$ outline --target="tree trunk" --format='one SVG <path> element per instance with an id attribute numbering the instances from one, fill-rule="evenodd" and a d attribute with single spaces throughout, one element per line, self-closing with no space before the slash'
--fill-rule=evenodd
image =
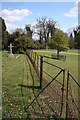
<path id="1" fill-rule="evenodd" d="M 59 60 L 59 51 L 57 51 L 57 57 Z"/>

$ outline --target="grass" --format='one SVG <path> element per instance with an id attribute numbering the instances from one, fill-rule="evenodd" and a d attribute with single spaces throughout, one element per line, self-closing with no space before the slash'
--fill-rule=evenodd
<path id="1" fill-rule="evenodd" d="M 39 87 L 40 84 L 39 79 L 33 67 L 28 58 L 26 55 L 22 55 L 17 58 L 11 58 L 7 57 L 9 53 L 4 51 L 2 54 L 2 72 L 2 117 L 6 119 L 7 118 L 28 118 L 45 118 L 50 116 L 51 110 L 50 110 L 48 114 L 47 110 L 49 109 L 46 102 L 45 104 L 43 100 L 45 95 L 45 97 L 47 96 L 46 93 L 40 95 L 36 102 L 36 99 L 33 104 L 32 104 L 26 112 L 26 108 L 31 102 L 40 91 L 39 89 L 33 89 L 33 84 L 35 87 Z M 45 115 L 42 114 L 42 111 L 38 104 L 39 103 L 41 107 L 42 106 L 45 113 Z M 13 55 L 16 56 L 17 56 L 17 54 Z M 42 99 L 42 101 L 39 100 Z"/>
<path id="2" fill-rule="evenodd" d="M 64 61 L 60 60 L 50 59 L 44 57 L 43 60 L 44 61 L 46 61 L 53 64 L 58 66 L 66 70 L 65 85 L 67 85 L 66 80 L 67 82 L 67 73 L 68 69 L 69 71 L 74 78 L 78 81 L 78 73 L 79 75 L 78 68 L 78 56 L 76 55 L 68 55 L 67 53 L 66 58 L 66 60 Z M 70 79 L 71 83 L 71 86 L 69 84 L 69 89 L 71 93 L 72 92 L 73 92 L 73 95 L 75 100 L 78 106 L 79 101 L 78 100 L 78 91 L 79 87 L 77 86 L 73 80 L 74 79 Z M 52 76 L 54 77 L 60 70 L 47 64 L 44 62 L 43 63 L 43 69 Z M 55 80 L 52 84 L 52 86 L 54 86 L 58 92 L 59 90 L 61 95 L 61 87 Z M 38 56 L 39 55 L 45 56 L 43 55 L 51 57 L 53 55 L 51 54 L 57 55 L 54 53 L 50 53 L 42 52 L 37 52 Z M 62 74 L 60 74 L 58 78 L 57 76 L 57 80 L 62 83 L 63 78 L 62 80 Z M 48 76 L 44 74 L 44 76 L 45 80 L 49 82 L 51 80 L 49 76 L 48 78 Z M 70 101 L 72 101 L 71 95 L 70 97 L 70 93 L 69 95 L 70 105 L 74 104 Z M 70 88 L 72 85 L 72 91 Z M 58 97 L 56 94 L 56 93 L 54 93 L 56 97 L 57 96 Z M 76 108 L 75 106 L 75 110 L 78 110 Z M 74 51 L 69 51 L 72 52 Z M 65 96 L 66 98 L 66 95 Z"/>
<path id="3" fill-rule="evenodd" d="M 75 77 L 77 81 L 78 79 L 78 56 L 76 55 L 66 55 L 66 60 L 65 61 L 52 59 L 44 58 L 44 60 L 45 60 L 60 67 L 66 70 L 67 72 L 69 69 L 70 73 L 74 76 L 74 79 Z M 53 54 L 57 55 L 54 53 L 48 53 L 44 52 L 46 53 L 38 52 L 40 53 L 37 52 L 38 55 L 42 55 L 45 56 L 43 55 L 51 57 Z M 47 65 L 43 65 L 47 67 L 44 69 L 48 70 L 49 66 Z M 51 72 L 53 68 L 52 68 L 50 72 L 51 74 Z M 61 55 L 62 55 L 62 54 L 61 53 Z M 64 54 L 63 53 L 63 55 L 64 55 Z"/>
<path id="4" fill-rule="evenodd" d="M 23 85 L 27 86 L 32 85 L 33 81 L 32 83 L 31 79 L 32 81 L 31 77 L 30 72 L 28 69 L 29 72 L 28 75 L 28 80 L 27 78 L 27 74 L 26 76 L 27 70 L 26 72 L 26 67 L 27 61 L 26 63 L 25 55 L 21 55 L 18 59 L 14 58 L 8 58 L 8 53 L 4 52 L 3 51 L 2 57 L 3 55 L 3 57 L 2 61 L 3 59 L 2 67 L 3 65 L 2 77 L 3 75 L 2 80 L 2 106 L 3 104 L 2 114 L 3 118 L 25 118 L 27 117 L 27 113 L 25 111 L 24 107 L 25 107 L 29 104 L 29 100 L 32 99 L 33 99 L 33 94 L 32 89 L 28 89 L 27 87 L 23 87 L 22 89 L 21 85 Z M 37 79 L 37 74 L 36 77 L 34 73 L 35 78 Z M 23 98 L 22 96 L 23 93 Z M 29 66 L 28 67 L 29 70 Z M 24 104 L 25 102 L 25 106 Z"/>
<path id="5" fill-rule="evenodd" d="M 55 102 L 60 100 L 61 102 L 61 98 L 52 90 L 48 87 L 47 88 L 37 99 L 38 101 L 45 113 L 45 115 L 42 114 L 42 111 L 38 105 L 36 99 L 34 102 L 29 108 L 27 111 L 25 109 L 31 102 L 35 97 L 41 90 L 32 88 L 33 85 L 37 87 L 39 87 L 39 79 L 31 63 L 26 55 L 20 55 L 17 59 L 15 58 L 9 58 L 7 57 L 9 53 L 9 52 L 4 51 L 2 54 L 2 92 L 2 106 L 3 104 L 2 114 L 3 118 L 40 118 L 40 115 L 42 118 L 46 117 L 48 118 L 51 113 L 52 115 L 52 111 L 53 110 L 49 109 L 49 104 L 52 108 L 52 109 L 60 112 L 60 107 L 62 107 L 58 104 L 56 104 L 55 105 L 54 100 Z M 50 59 L 47 59 L 45 58 L 43 59 L 58 66 L 62 67 L 62 68 L 70 71 L 73 76 L 77 79 L 78 77 L 78 56 L 72 55 L 66 55 L 66 61 Z M 46 64 L 43 64 L 45 70 L 49 72 L 52 76 L 54 76 L 60 71 L 56 68 L 50 66 L 45 63 Z M 59 92 L 61 95 L 61 86 L 56 83 L 56 81 L 50 85 L 53 85 Z M 38 53 L 36 54 L 50 56 L 53 54 L 51 53 Z M 44 76 L 48 83 L 51 79 L 49 77 L 44 74 Z M 62 72 L 59 77 L 57 79 L 62 82 Z M 43 82 L 43 87 L 47 85 L 45 84 L 47 83 Z M 18 54 L 13 55 L 16 57 Z M 55 99 L 53 98 L 54 96 L 55 98 Z M 77 94 L 76 97 L 77 99 Z M 56 113 L 53 115 L 55 115 Z"/>

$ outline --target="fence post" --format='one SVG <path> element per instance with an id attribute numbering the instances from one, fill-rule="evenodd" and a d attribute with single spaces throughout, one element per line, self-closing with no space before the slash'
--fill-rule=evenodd
<path id="1" fill-rule="evenodd" d="M 40 88 L 42 88 L 42 84 L 43 72 L 43 56 L 41 56 L 40 67 Z"/>
<path id="2" fill-rule="evenodd" d="M 35 65 L 36 63 L 36 51 L 35 53 Z"/>
<path id="3" fill-rule="evenodd" d="M 61 106 L 61 110 L 60 117 L 62 115 L 63 107 L 64 95 L 64 86 L 65 74 L 65 70 L 63 70 L 63 79 L 62 90 L 61 88 L 62 92 L 62 101 Z"/>
<path id="4" fill-rule="evenodd" d="M 31 51 L 31 59 L 32 57 L 32 49 Z"/>
<path id="5" fill-rule="evenodd" d="M 69 80 L 69 72 L 68 70 L 67 77 L 67 85 L 66 98 L 66 120 L 68 119 L 68 92 Z"/>
<path id="6" fill-rule="evenodd" d="M 38 70 L 39 62 L 39 58 L 37 54 L 37 68 Z"/>

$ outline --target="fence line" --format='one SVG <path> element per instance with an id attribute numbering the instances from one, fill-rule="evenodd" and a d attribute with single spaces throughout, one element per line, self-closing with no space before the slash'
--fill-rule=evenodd
<path id="1" fill-rule="evenodd" d="M 78 106 L 78 101 L 76 104 L 77 98 L 74 98 L 75 92 L 77 95 L 78 90 L 77 92 L 78 88 L 80 91 L 80 86 L 78 82 L 76 80 L 70 73 L 68 70 L 67 79 L 67 84 L 65 85 L 64 86 L 65 82 L 65 70 L 60 67 L 48 62 L 43 59 L 46 58 L 50 58 L 46 56 L 40 56 L 36 54 L 38 53 L 35 53 L 31 50 L 26 50 L 26 54 L 27 54 L 36 72 L 40 80 L 40 88 L 42 88 L 41 92 L 39 93 L 31 103 L 28 107 L 27 105 L 27 110 L 31 104 L 40 96 L 38 95 L 41 95 L 45 89 L 48 89 L 48 87 L 51 88 L 50 90 L 52 89 L 56 95 L 57 96 L 52 97 L 55 98 L 56 102 L 59 103 L 60 111 L 58 115 L 61 116 L 63 116 L 64 113 L 66 119 L 73 118 L 71 119 L 75 118 L 75 119 L 80 117 L 80 110 Z M 60 69 L 60 70 L 55 77 L 54 77 L 48 73 L 43 69 L 44 63 L 45 63 L 52 66 L 58 68 L 56 69 Z M 62 86 L 58 89 L 60 89 L 60 91 L 59 90 L 55 90 L 57 89 L 52 85 L 51 85 L 53 81 L 58 82 L 56 83 L 61 85 Z M 62 78 L 62 80 L 63 78 L 62 83 L 56 79 L 61 73 L 63 73 Z M 46 81 L 44 76 L 43 73 L 45 74 L 52 79 L 50 82 Z M 58 101 L 56 100 L 58 96 L 60 97 L 61 101 Z M 43 83 L 44 81 L 47 85 L 44 87 L 43 88 Z M 74 86 L 77 86 L 76 91 L 74 90 L 73 89 Z M 64 92 L 65 91 L 66 98 L 64 101 Z M 72 81 L 74 81 L 74 85 L 73 87 Z M 65 101 L 66 99 L 66 103 L 65 105 Z M 65 109 L 65 110 L 62 109 L 66 108 Z M 61 91 L 61 94 L 60 92 Z"/>
<path id="2" fill-rule="evenodd" d="M 78 107 L 78 103 L 79 101 L 75 99 L 78 99 L 78 90 L 80 90 L 80 86 L 78 82 L 76 80 L 70 73 L 68 70 L 67 77 L 67 84 L 66 97 L 66 116 L 67 120 L 69 118 L 76 118 L 74 119 L 79 118 L 80 118 L 80 108 Z M 76 88 L 73 87 L 76 86 Z M 76 98 L 74 96 L 75 94 Z"/>

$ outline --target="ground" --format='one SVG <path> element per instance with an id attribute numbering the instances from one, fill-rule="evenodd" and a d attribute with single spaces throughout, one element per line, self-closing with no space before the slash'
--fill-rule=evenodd
<path id="1" fill-rule="evenodd" d="M 55 107 L 56 109 L 55 111 L 58 112 L 56 111 L 60 112 L 59 104 L 56 103 L 57 102 L 61 99 L 60 98 L 56 93 L 51 90 L 53 88 L 49 88 L 52 86 L 47 87 L 47 89 L 43 92 L 40 95 L 28 109 L 26 109 L 27 107 L 36 96 L 40 93 L 41 89 L 40 88 L 39 90 L 40 82 L 38 77 L 31 63 L 26 55 L 20 55 L 17 59 L 18 54 L 14 54 L 16 58 L 9 58 L 7 57 L 9 53 L 7 52 L 3 52 L 2 57 L 3 57 L 2 60 L 2 79 L 2 96 L 3 112 L 2 116 L 5 118 L 26 118 L 38 118 L 41 116 L 42 118 L 46 117 L 49 118 L 51 114 L 51 116 L 56 116 L 58 117 L 56 112 L 55 114 L 54 109 Z M 70 70 L 70 71 L 74 76 L 77 80 L 78 74 L 78 69 L 77 71 L 78 65 L 78 56 L 76 55 L 65 55 L 67 56 L 66 61 L 63 61 L 44 59 L 45 60 L 66 69 L 66 70 Z M 44 69 L 48 71 L 54 76 L 59 72 L 58 69 L 53 68 L 44 64 Z M 46 78 L 46 82 L 43 82 L 43 87 L 45 87 L 50 78 L 46 77 L 45 73 L 44 76 Z M 55 82 L 50 85 L 57 85 L 56 91 L 58 90 L 60 86 Z M 45 53 L 46 54 L 44 55 L 51 56 L 52 53 Z M 58 83 L 62 76 L 62 73 L 58 78 Z M 41 55 L 45 54 L 40 52 L 37 54 Z M 34 87 L 39 89 L 37 89 L 33 89 L 33 86 L 36 86 Z M 57 96 L 56 97 L 56 99 L 54 101 L 54 96 Z M 61 94 L 60 90 L 59 90 L 59 94 Z M 53 98 L 52 100 L 51 98 L 53 95 Z M 57 104 L 57 108 L 56 108 L 56 104 Z M 65 115 L 64 113 L 63 117 Z M 52 107 L 53 105 L 54 107 Z M 76 97 L 77 99 L 77 96 Z M 54 102 L 55 101 L 55 104 Z"/>

